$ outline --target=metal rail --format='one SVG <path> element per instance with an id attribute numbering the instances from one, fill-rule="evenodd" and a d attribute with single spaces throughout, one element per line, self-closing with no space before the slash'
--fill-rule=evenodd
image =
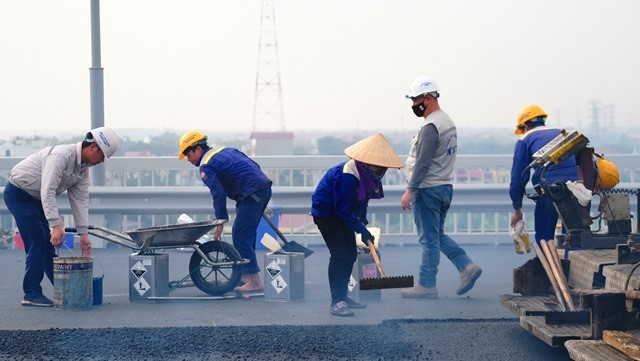
<path id="1" fill-rule="evenodd" d="M 106 166 L 109 186 L 90 188 L 90 215 L 92 224 L 107 224 L 109 228 L 119 231 L 136 227 L 175 223 L 176 216 L 182 213 L 198 216 L 199 220 L 212 218 L 212 202 L 207 188 L 202 185 L 196 167 L 172 157 L 144 157 L 136 158 L 114 157 Z M 511 207 L 508 195 L 508 177 L 511 161 L 511 155 L 462 155 L 458 157 L 453 201 L 446 230 L 464 242 L 475 241 L 480 238 L 485 242 L 508 241 L 508 220 Z M 295 222 L 279 224 L 284 233 L 304 244 L 321 241 L 309 216 L 310 198 L 317 182 L 327 168 L 343 160 L 344 156 L 264 156 L 255 158 L 275 181 L 271 204 L 279 207 L 283 216 L 298 218 Z M 395 244 L 415 243 L 415 232 L 411 213 L 400 209 L 399 200 L 404 190 L 402 175 L 396 172 L 385 176 L 385 198 L 370 202 L 369 212 L 371 225 L 382 226 L 384 240 Z M 636 190 L 640 187 L 635 181 L 640 173 L 640 155 L 612 155 L 607 157 L 620 167 L 623 182 L 616 188 Z M 0 158 L 0 192 L 9 171 L 22 158 L 16 157 Z M 7 229 L 16 227 L 0 196 L 0 228 Z M 61 214 L 68 215 L 72 214 L 65 194 L 59 197 Z M 534 203 L 525 200 L 523 209 L 526 220 L 532 214 Z M 234 202 L 228 201 L 228 211 L 232 218 L 235 211 Z M 635 197 L 631 197 L 632 210 L 639 209 Z M 132 186 L 126 186 L 124 178 L 136 180 Z M 595 197 L 593 210 L 600 200 Z M 531 229 L 534 223 L 528 220 L 527 224 Z"/>

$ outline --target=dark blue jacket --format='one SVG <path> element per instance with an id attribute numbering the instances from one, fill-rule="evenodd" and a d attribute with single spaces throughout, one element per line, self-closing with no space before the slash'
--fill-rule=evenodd
<path id="1" fill-rule="evenodd" d="M 257 191 L 271 186 L 272 182 L 261 170 L 260 166 L 253 160 L 237 149 L 233 148 L 220 147 L 215 149 L 211 148 L 205 151 L 198 163 L 202 180 L 209 189 L 213 199 L 213 205 L 216 219 L 229 219 L 227 211 L 226 202 L 227 197 L 237 202 L 251 195 Z"/>
<path id="2" fill-rule="evenodd" d="M 561 133 L 560 129 L 543 126 L 539 126 L 530 130 L 526 133 L 516 142 L 515 147 L 511 172 L 510 190 L 509 191 L 512 203 L 514 209 L 521 209 L 525 189 L 530 177 L 530 170 L 525 170 L 528 165 L 532 162 L 534 154 Z M 547 184 L 550 184 L 558 180 L 567 181 L 575 181 L 577 178 L 577 167 L 575 157 L 571 156 L 558 165 L 552 164 L 544 171 L 544 177 Z M 539 184 L 540 180 L 540 169 L 536 168 L 531 179 L 533 185 Z"/>
<path id="3" fill-rule="evenodd" d="M 320 181 L 312 196 L 312 203 L 311 214 L 316 217 L 320 217 L 337 216 L 351 229 L 358 233 L 362 234 L 366 229 L 367 220 L 366 216 L 369 198 L 358 202 L 358 195 L 359 179 L 353 174 L 344 171 L 346 162 L 343 162 L 329 169 Z"/>

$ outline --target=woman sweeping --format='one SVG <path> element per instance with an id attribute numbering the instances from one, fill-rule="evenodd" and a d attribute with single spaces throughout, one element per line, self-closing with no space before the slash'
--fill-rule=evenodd
<path id="1" fill-rule="evenodd" d="M 402 168 L 404 164 L 392 147 L 380 132 L 346 148 L 345 153 L 350 159 L 329 169 L 319 183 L 312 196 L 312 206 L 311 213 L 330 252 L 328 274 L 331 296 L 330 314 L 338 316 L 353 316 L 352 308 L 364 308 L 366 305 L 348 297 L 348 284 L 357 253 L 355 233 L 359 233 L 364 243 L 373 242 L 374 238 L 367 229 L 367 207 L 370 199 L 381 199 L 384 195 L 381 180 L 388 168 Z"/>

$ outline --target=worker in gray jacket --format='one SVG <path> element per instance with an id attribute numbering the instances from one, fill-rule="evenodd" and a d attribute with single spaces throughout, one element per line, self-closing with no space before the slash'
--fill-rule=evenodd
<path id="1" fill-rule="evenodd" d="M 64 230 L 60 220 L 56 196 L 67 192 L 75 224 L 80 241 L 82 256 L 91 257 L 91 242 L 88 236 L 89 193 L 90 177 L 89 168 L 102 162 L 114 154 L 119 145 L 118 137 L 112 129 L 105 127 L 99 127 L 88 132 L 84 140 L 75 144 L 59 145 L 47 147 L 29 156 L 12 168 L 9 181 L 4 189 L 4 200 L 7 207 L 14 217 L 19 231 L 24 243 L 26 256 L 23 284 L 24 297 L 20 304 L 27 306 L 53 306 L 53 302 L 43 295 L 41 284 L 45 273 L 53 285 L 53 259 L 56 255 L 54 247 L 63 245 Z"/>
<path id="2" fill-rule="evenodd" d="M 417 135 L 413 138 L 406 163 L 407 169 L 406 175 L 408 183 L 405 193 L 401 196 L 401 206 L 404 210 L 413 209 L 414 220 L 418 233 L 418 239 L 422 249 L 422 259 L 419 271 L 419 283 L 413 287 L 401 291 L 401 296 L 407 298 L 434 298 L 438 296 L 436 282 L 441 252 L 452 262 L 459 272 L 460 284 L 455 294 L 463 295 L 472 288 L 482 272 L 481 268 L 472 262 L 464 250 L 444 230 L 447 213 L 451 204 L 453 192 L 453 174 L 457 151 L 457 131 L 454 123 L 447 113 L 441 110 L 438 100 L 440 88 L 434 80 L 426 76 L 420 76 L 414 80 L 406 97 L 412 101 L 412 109 L 415 115 L 422 119 Z"/>

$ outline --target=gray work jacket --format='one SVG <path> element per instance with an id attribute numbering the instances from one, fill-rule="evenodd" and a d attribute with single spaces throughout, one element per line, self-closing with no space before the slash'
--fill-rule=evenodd
<path id="1" fill-rule="evenodd" d="M 25 191 L 34 198 L 41 201 L 46 219 L 51 227 L 59 224 L 59 215 L 56 196 L 67 191 L 70 204 L 78 234 L 87 234 L 90 174 L 89 167 L 81 166 L 81 152 L 82 142 L 74 144 L 60 145 L 44 148 L 21 161 L 11 170 L 9 181 L 14 185 Z"/>

